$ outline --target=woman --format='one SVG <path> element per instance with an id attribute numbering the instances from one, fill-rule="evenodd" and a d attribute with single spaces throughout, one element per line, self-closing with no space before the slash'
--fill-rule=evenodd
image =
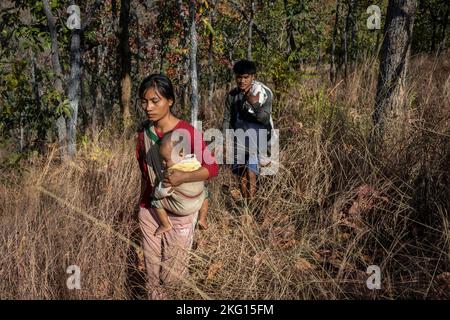
<path id="1" fill-rule="evenodd" d="M 172 82 L 163 74 L 153 74 L 142 81 L 139 90 L 140 105 L 146 113 L 148 119 L 138 131 L 136 153 L 142 175 L 141 180 L 141 189 L 139 221 L 143 236 L 143 247 L 145 263 L 148 276 L 148 286 L 150 297 L 154 299 L 165 298 L 163 290 L 160 284 L 172 284 L 183 276 L 187 270 L 189 256 L 188 252 L 192 245 L 195 222 L 197 215 L 180 216 L 169 213 L 169 218 L 173 227 L 169 232 L 156 236 L 155 232 L 160 224 L 155 210 L 151 207 L 152 193 L 159 176 L 165 183 L 174 187 L 186 182 L 204 181 L 217 175 L 218 171 L 217 163 L 206 147 L 201 133 L 196 130 L 187 122 L 179 119 L 171 113 L 171 108 L 175 102 L 175 97 Z M 170 174 L 161 175 L 159 165 L 154 156 L 159 141 L 165 133 L 176 130 L 190 133 L 186 136 L 190 139 L 191 149 L 203 166 L 197 170 L 192 172 L 174 171 Z"/>

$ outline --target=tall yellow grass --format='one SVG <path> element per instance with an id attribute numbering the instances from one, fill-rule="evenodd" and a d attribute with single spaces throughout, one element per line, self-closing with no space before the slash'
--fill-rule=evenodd
<path id="1" fill-rule="evenodd" d="M 450 290 L 449 210 L 450 116 L 450 60 L 448 53 L 437 57 L 415 56 L 410 63 L 408 90 L 404 93 L 408 106 L 399 117 L 391 121 L 384 147 L 374 155 L 368 139 L 376 81 L 376 67 L 371 63 L 358 67 L 346 80 L 329 87 L 320 77 L 303 80 L 278 98 L 275 115 L 277 125 L 280 129 L 280 169 L 277 175 L 260 178 L 256 199 L 239 206 L 224 192 L 223 185 L 231 185 L 233 180 L 227 168 L 222 166 L 219 177 L 210 183 L 210 228 L 206 231 L 197 231 L 188 280 L 172 288 L 171 298 L 259 299 L 448 298 Z M 80 146 L 78 158 L 64 163 L 59 162 L 56 149 L 50 149 L 46 156 L 26 160 L 21 171 L 2 171 L 0 202 L 0 299 L 146 299 L 139 252 L 139 232 L 136 220 L 140 175 L 135 156 L 133 140 L 103 132 L 97 142 Z M 381 270 L 381 290 L 369 290 L 366 286 L 368 265 L 379 265 Z M 81 290 L 68 290 L 66 269 L 71 264 L 81 268 Z M 215 110 L 204 127 L 219 125 L 224 92 L 219 90 L 215 98 Z"/>

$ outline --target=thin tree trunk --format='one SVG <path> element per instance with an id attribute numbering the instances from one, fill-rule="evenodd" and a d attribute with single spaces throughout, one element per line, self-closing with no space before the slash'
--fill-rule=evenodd
<path id="1" fill-rule="evenodd" d="M 39 93 L 39 85 L 37 80 L 36 61 L 35 53 L 30 50 L 31 62 L 31 81 L 36 110 L 42 110 L 42 105 Z M 47 129 L 42 122 L 38 127 L 37 131 L 37 140 L 38 148 L 41 155 L 45 152 L 45 142 Z M 41 115 L 38 116 L 38 122 L 42 119 Z"/>
<path id="2" fill-rule="evenodd" d="M 446 36 L 446 31 L 448 23 L 448 19 L 450 14 L 450 2 L 447 1 L 447 5 L 446 8 L 442 21 L 442 26 L 441 37 L 439 46 L 438 50 L 438 54 L 440 54 L 443 50 L 445 48 Z"/>
<path id="3" fill-rule="evenodd" d="M 335 21 L 332 39 L 331 57 L 330 68 L 330 80 L 333 84 L 334 83 L 336 79 L 336 63 L 335 59 L 336 53 L 336 42 L 338 26 L 339 22 L 339 18 L 340 0 L 337 1 L 335 16 Z"/>
<path id="4" fill-rule="evenodd" d="M 20 140 L 19 142 L 20 152 L 22 152 L 24 148 L 24 115 L 22 111 L 20 114 L 20 124 L 19 122 L 20 130 Z"/>
<path id="5" fill-rule="evenodd" d="M 68 153 L 70 157 L 74 157 L 76 154 L 76 134 L 78 114 L 80 96 L 81 82 L 81 49 L 80 45 L 81 37 L 81 29 L 72 29 L 70 52 L 71 70 L 70 80 L 68 90 L 68 95 L 71 112 L 70 118 L 68 120 Z"/>
<path id="6" fill-rule="evenodd" d="M 44 10 L 47 19 L 48 25 L 50 31 L 51 43 L 51 58 L 53 70 L 55 74 L 55 88 L 58 93 L 60 97 L 60 103 L 62 103 L 64 95 L 64 91 L 62 81 L 62 70 L 59 58 L 59 52 L 58 37 L 56 27 L 56 22 L 55 18 L 52 13 L 48 0 L 43 0 Z M 61 150 L 62 158 L 65 159 L 67 154 L 66 144 L 67 140 L 67 135 L 66 120 L 63 115 L 60 115 L 57 120 L 56 123 L 58 134 L 58 140 Z"/>
<path id="7" fill-rule="evenodd" d="M 132 15 L 134 18 L 136 22 L 136 42 L 137 48 L 136 59 L 136 72 L 135 74 L 139 75 L 140 73 L 140 61 L 141 47 L 140 28 L 139 17 L 135 10 L 133 10 Z"/>
<path id="8" fill-rule="evenodd" d="M 254 21 L 254 15 L 255 5 L 254 0 L 250 0 L 250 18 L 248 24 L 248 39 L 247 58 L 248 60 L 252 60 L 252 34 Z"/>
<path id="9" fill-rule="evenodd" d="M 213 60 L 214 50 L 214 35 L 211 31 L 209 35 L 208 59 L 208 96 L 206 108 L 206 114 L 209 115 L 212 107 L 212 103 L 214 91 L 214 83 L 215 81 L 213 65 L 214 59 Z M 210 5 L 209 18 L 210 25 L 213 29 L 215 25 L 216 7 L 216 0 L 212 0 Z"/>
<path id="10" fill-rule="evenodd" d="M 384 30 L 384 37 L 380 57 L 380 65 L 375 103 L 375 111 L 373 115 L 373 120 L 376 127 L 375 134 L 379 137 L 383 136 L 385 112 L 394 113 L 397 109 L 403 105 L 402 88 L 404 85 L 410 48 L 412 37 L 413 23 L 416 4 L 416 0 L 390 0 L 388 4 L 386 20 Z"/>
<path id="11" fill-rule="evenodd" d="M 320 38 L 318 32 L 316 35 L 317 57 L 316 55 L 316 70 L 318 70 L 321 62 L 321 57 L 320 42 Z"/>
<path id="12" fill-rule="evenodd" d="M 68 126 L 68 153 L 70 157 L 74 157 L 76 154 L 76 142 L 77 126 L 81 87 L 82 64 L 81 59 L 81 35 L 89 24 L 92 16 L 94 15 L 96 10 L 98 9 L 102 2 L 101 0 L 96 0 L 91 8 L 87 10 L 82 26 L 78 29 L 73 29 L 71 33 L 70 58 L 71 68 L 69 85 L 68 90 L 68 95 L 71 114 L 67 124 Z M 73 0 L 71 4 L 75 4 Z"/>
<path id="13" fill-rule="evenodd" d="M 120 73 L 120 99 L 124 132 L 126 131 L 131 124 L 130 104 L 131 96 L 131 53 L 129 43 L 130 2 L 130 0 L 121 0 L 119 24 L 119 47 Z"/>
<path id="14" fill-rule="evenodd" d="M 353 10 L 355 2 L 355 0 L 347 0 L 347 14 L 345 22 L 343 37 L 344 43 L 344 78 L 347 79 L 348 71 L 348 58 L 349 54 L 348 37 L 350 27 L 350 23 L 354 22 L 353 21 Z"/>
<path id="15" fill-rule="evenodd" d="M 197 127 L 197 123 L 199 110 L 199 98 L 198 87 L 197 64 L 197 54 L 198 42 L 197 35 L 195 18 L 196 10 L 196 0 L 190 0 L 189 5 L 190 20 L 191 25 L 190 34 L 190 61 L 191 65 L 190 69 L 191 85 L 191 124 L 195 127 Z"/>
<path id="16" fill-rule="evenodd" d="M 352 63 L 354 63 L 357 61 L 358 53 L 358 47 L 357 38 L 358 26 L 357 21 L 355 15 L 357 11 L 357 0 L 353 0 L 352 3 L 352 13 L 351 17 L 352 29 L 351 40 L 352 56 L 351 54 L 352 59 Z"/>
<path id="17" fill-rule="evenodd" d="M 86 74 L 83 72 L 81 72 L 80 85 L 79 111 L 80 120 L 81 124 L 78 124 L 77 129 L 78 130 L 85 133 L 90 123 L 89 114 L 93 105 L 89 100 L 90 98 L 89 91 L 89 83 L 92 83 L 92 75 Z"/>
<path id="18" fill-rule="evenodd" d="M 290 9 L 289 8 L 288 4 L 288 0 L 284 0 L 283 2 L 286 20 L 286 24 L 287 38 L 289 48 L 288 52 L 289 56 L 292 54 L 296 55 L 297 51 L 297 46 L 295 41 L 294 32 L 294 27 L 292 19 L 292 14 Z M 295 56 L 292 60 L 292 65 L 294 69 L 298 69 L 299 65 L 299 60 L 297 56 Z"/>
<path id="19" fill-rule="evenodd" d="M 374 50 L 374 55 L 378 55 L 380 51 L 380 32 L 377 31 L 376 42 Z"/>
<path id="20" fill-rule="evenodd" d="M 436 49 L 436 41 L 437 25 L 436 16 L 432 14 L 431 13 L 431 18 L 432 32 L 430 49 L 430 53 L 433 53 Z"/>
<path id="21" fill-rule="evenodd" d="M 184 55 L 182 65 L 182 69 L 179 80 L 180 84 L 180 95 L 181 99 L 180 103 L 180 107 L 184 108 L 187 104 L 189 93 L 188 87 L 189 83 L 190 55 Z M 186 16 L 184 5 L 182 0 L 177 0 L 177 4 L 180 18 L 183 28 L 183 35 L 180 40 L 180 48 L 187 48 L 188 42 L 190 35 L 190 28 L 189 17 Z"/>
<path id="22" fill-rule="evenodd" d="M 100 75 L 104 74 L 103 73 L 103 67 L 104 53 L 107 50 L 101 46 L 96 47 L 95 64 L 95 70 L 92 76 L 91 94 L 93 102 L 93 106 L 92 111 L 90 128 L 93 138 L 97 140 L 98 134 L 98 120 L 99 110 L 102 110 L 104 123 L 106 123 L 106 119 L 104 111 L 103 102 L 103 92 L 101 84 L 101 80 Z"/>

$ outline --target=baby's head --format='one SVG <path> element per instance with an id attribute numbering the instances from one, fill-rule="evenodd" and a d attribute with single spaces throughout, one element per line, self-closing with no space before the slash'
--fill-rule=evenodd
<path id="1" fill-rule="evenodd" d="M 188 148 L 185 137 L 178 135 L 173 134 L 173 131 L 170 131 L 163 136 L 160 143 L 159 152 L 164 168 L 169 168 L 175 164 L 181 161 L 184 157 Z"/>

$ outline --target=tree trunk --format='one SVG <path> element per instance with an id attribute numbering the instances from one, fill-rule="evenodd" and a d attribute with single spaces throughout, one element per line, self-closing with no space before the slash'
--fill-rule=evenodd
<path id="1" fill-rule="evenodd" d="M 211 31 L 209 35 L 208 59 L 208 93 L 207 104 L 205 110 L 206 114 L 209 116 L 212 107 L 212 103 L 214 91 L 214 83 L 215 81 L 213 65 L 214 59 L 213 60 L 214 50 L 214 35 Z M 210 5 L 209 18 L 210 25 L 213 29 L 215 24 L 216 8 L 216 0 L 212 0 Z"/>
<path id="2" fill-rule="evenodd" d="M 352 27 L 351 40 L 352 56 L 351 54 L 352 63 L 356 63 L 358 56 L 357 36 L 358 28 L 357 20 L 355 16 L 357 11 L 357 0 L 353 0 L 352 3 L 352 13 L 351 17 Z"/>
<path id="3" fill-rule="evenodd" d="M 23 152 L 24 148 L 24 114 L 22 111 L 20 114 L 20 124 L 19 122 L 20 130 L 20 140 L 19 142 L 20 152 Z"/>
<path id="4" fill-rule="evenodd" d="M 439 46 L 438 50 L 438 54 L 440 54 L 443 50 L 445 48 L 446 36 L 446 31 L 448 23 L 448 19 L 450 14 L 450 2 L 447 1 L 446 5 L 446 10 L 444 11 L 444 15 L 442 21 L 442 26 L 441 37 Z"/>
<path id="5" fill-rule="evenodd" d="M 380 33 L 378 29 L 377 31 L 376 42 L 374 51 L 374 55 L 378 55 L 380 51 Z"/>
<path id="6" fill-rule="evenodd" d="M 124 132 L 128 129 L 131 124 L 130 106 L 131 94 L 131 53 L 129 43 L 130 2 L 131 0 L 121 0 L 119 24 L 119 47 L 120 73 L 120 100 Z"/>
<path id="7" fill-rule="evenodd" d="M 284 0 L 283 2 L 286 20 L 287 39 L 289 48 L 288 52 L 289 56 L 292 54 L 296 55 L 297 51 L 297 46 L 295 41 L 294 32 L 294 27 L 292 19 L 292 14 L 290 9 L 289 11 L 288 0 Z M 292 65 L 294 69 L 298 69 L 299 65 L 299 60 L 297 56 L 296 56 L 292 58 Z"/>
<path id="8" fill-rule="evenodd" d="M 431 18 L 432 32 L 430 49 L 430 53 L 433 53 L 436 49 L 436 40 L 437 28 L 437 18 L 435 15 L 431 14 Z"/>
<path id="9" fill-rule="evenodd" d="M 253 22 L 254 16 L 255 5 L 254 0 L 250 0 L 250 18 L 248 24 L 248 39 L 247 58 L 248 60 L 252 60 L 252 35 L 254 20 Z"/>
<path id="10" fill-rule="evenodd" d="M 318 33 L 316 35 L 317 56 L 316 57 L 316 70 L 319 70 L 319 67 L 321 62 L 321 58 L 320 41 L 320 37 Z"/>
<path id="11" fill-rule="evenodd" d="M 378 137 L 383 136 L 385 112 L 395 112 L 403 103 L 402 94 L 407 66 L 408 59 L 412 37 L 413 22 L 416 4 L 415 0 L 390 0 L 387 9 L 387 15 L 384 30 L 384 37 L 381 50 L 380 59 L 380 65 L 375 103 L 375 111 L 373 115 L 373 119 L 375 126 L 375 132 Z"/>
<path id="12" fill-rule="evenodd" d="M 337 1 L 335 16 L 335 21 L 332 39 L 331 55 L 330 68 L 330 80 L 333 84 L 334 83 L 336 79 L 336 63 L 335 59 L 336 53 L 336 42 L 338 26 L 339 22 L 339 18 L 340 0 Z"/>
<path id="13" fill-rule="evenodd" d="M 92 112 L 91 130 L 93 135 L 94 139 L 96 139 L 98 134 L 98 112 L 100 109 L 103 116 L 103 124 L 106 125 L 107 121 L 106 111 L 103 104 L 103 90 L 101 82 L 101 75 L 103 74 L 103 70 L 104 60 L 107 48 L 102 46 L 98 46 L 96 54 L 96 69 L 95 73 L 92 78 L 93 80 L 93 86 L 91 86 L 96 88 L 92 93 L 93 97 L 94 105 Z"/>
<path id="14" fill-rule="evenodd" d="M 188 88 L 189 82 L 190 55 L 184 55 L 182 65 L 182 69 L 179 80 L 180 86 L 180 99 L 181 97 L 180 106 L 180 112 L 187 104 L 189 92 Z M 189 17 L 186 16 L 182 0 L 177 0 L 177 4 L 180 18 L 183 28 L 183 35 L 180 40 L 180 47 L 185 49 L 188 44 L 188 40 L 190 36 L 190 30 Z"/>
<path id="15" fill-rule="evenodd" d="M 191 124 L 195 127 L 197 127 L 198 114 L 199 110 L 199 98 L 198 87 L 197 64 L 197 54 L 198 42 L 197 35 L 195 18 L 196 10 L 196 0 L 190 0 L 189 5 L 190 20 L 191 25 L 190 34 L 190 61 L 191 93 Z"/>
<path id="16" fill-rule="evenodd" d="M 73 29 L 71 37 L 70 55 L 71 69 L 70 80 L 68 90 L 68 95 L 71 112 L 70 118 L 68 120 L 68 153 L 70 157 L 74 157 L 76 154 L 76 133 L 78 113 L 79 103 L 80 98 L 81 80 L 81 50 L 80 46 L 81 36 L 81 29 Z"/>
<path id="17" fill-rule="evenodd" d="M 140 28 L 140 24 L 139 17 L 135 10 L 132 11 L 132 16 L 133 16 L 136 22 L 136 40 L 137 52 L 135 56 L 136 69 L 135 74 L 139 75 L 140 73 L 140 63 L 141 47 Z"/>
<path id="18" fill-rule="evenodd" d="M 40 99 L 39 90 L 39 86 L 37 78 L 36 64 L 36 60 L 35 53 L 30 50 L 31 60 L 31 81 L 36 110 L 42 110 L 42 104 Z M 41 121 L 43 117 L 42 113 L 40 112 L 37 120 L 41 123 L 40 124 L 37 129 L 37 144 L 40 154 L 44 154 L 45 150 L 45 146 L 46 136 L 47 129 Z"/>
<path id="19" fill-rule="evenodd" d="M 343 44 L 344 52 L 344 78 L 347 79 L 348 71 L 348 65 L 349 47 L 348 38 L 350 28 L 350 24 L 354 24 L 353 12 L 356 0 L 348 0 L 347 5 L 347 14 L 345 22 L 343 37 L 344 46 Z"/>
<path id="20" fill-rule="evenodd" d="M 47 19 L 48 25 L 50 31 L 51 43 L 51 58 L 53 70 L 55 74 L 55 88 L 60 97 L 59 103 L 62 103 L 64 95 L 64 91 L 62 81 L 62 70 L 59 58 L 59 52 L 58 37 L 56 27 L 56 21 L 52 13 L 48 0 L 43 0 L 44 10 Z M 67 135 L 66 120 L 64 115 L 60 115 L 57 120 L 56 123 L 58 134 L 58 140 L 61 151 L 62 158 L 65 159 L 67 154 L 66 144 L 67 140 Z"/>

